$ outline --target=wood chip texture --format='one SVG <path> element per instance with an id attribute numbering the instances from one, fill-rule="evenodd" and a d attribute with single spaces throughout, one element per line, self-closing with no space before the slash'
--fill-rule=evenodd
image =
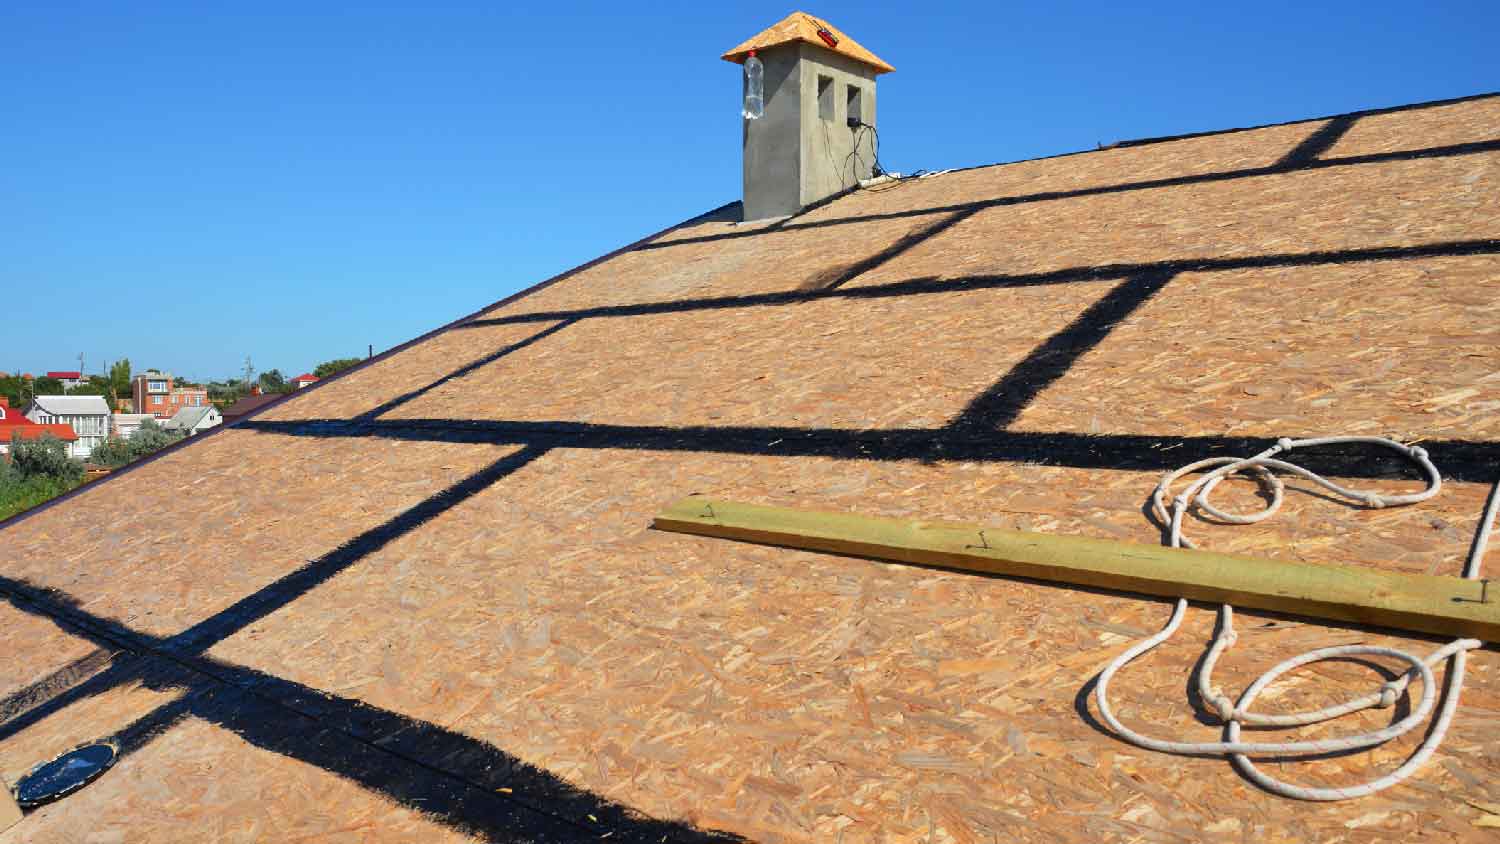
<path id="1" fill-rule="evenodd" d="M 1500 458 L 1500 99 L 1493 97 L 1157 142 L 950 173 L 858 191 L 783 222 L 737 225 L 733 208 L 701 218 L 292 397 L 257 416 L 104 481 L 0 530 L 0 775 L 8 780 L 80 742 L 121 735 L 133 748 L 101 780 L 0 835 L 0 841 L 526 840 L 485 819 L 519 806 L 539 823 L 616 840 L 711 840 L 713 831 L 763 842 L 1072 842 L 1489 840 L 1474 805 L 1500 802 L 1500 664 L 1490 649 L 1474 654 L 1460 712 L 1442 749 L 1409 783 L 1359 802 L 1305 805 L 1263 794 L 1221 760 L 1168 757 L 1120 743 L 1097 725 L 1088 682 L 1107 660 L 1166 620 L 1164 601 L 649 531 L 652 516 L 683 495 L 1157 543 L 1142 506 L 1161 472 L 1205 455 L 1243 453 L 1284 435 L 1377 434 L 1424 442 L 1449 480 L 1438 499 L 1410 508 L 1353 510 L 1294 485 L 1281 515 L 1258 526 L 1189 525 L 1200 546 L 1233 553 L 1456 576 Z M 1178 636 L 1119 680 L 1119 715 L 1134 726 L 1199 740 L 1219 733 L 1185 695 L 1188 674 L 1213 630 L 1212 607 L 1194 607 Z M 1428 651 L 1433 641 L 1248 612 L 1217 679 L 1232 695 L 1271 664 L 1308 648 L 1365 641 Z M 1314 708 L 1369 690 L 1396 666 L 1325 662 L 1280 681 L 1263 696 L 1268 708 Z M 1391 770 L 1416 746 L 1416 734 L 1366 753 L 1270 767 L 1299 784 L 1343 784 Z M 1332 466 L 1348 483 L 1386 492 L 1417 488 L 1411 475 L 1356 455 Z M 1374 710 L 1296 737 L 1360 732 L 1390 721 L 1392 710 Z M 1224 506 L 1260 507 L 1253 483 L 1226 484 Z M 142 734 L 154 711 L 181 714 Z"/>

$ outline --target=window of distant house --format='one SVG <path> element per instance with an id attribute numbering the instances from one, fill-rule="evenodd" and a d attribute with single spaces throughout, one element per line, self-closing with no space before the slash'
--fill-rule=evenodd
<path id="1" fill-rule="evenodd" d="M 167 388 L 165 381 L 150 381 L 148 384 L 148 390 L 154 392 L 165 392 Z"/>
<path id="2" fill-rule="evenodd" d="M 817 81 L 818 110 L 820 119 L 831 121 L 835 119 L 834 108 L 834 86 L 832 77 L 819 75 Z"/>
<path id="3" fill-rule="evenodd" d="M 153 404 L 162 404 L 162 399 L 158 396 L 153 396 L 151 402 Z"/>

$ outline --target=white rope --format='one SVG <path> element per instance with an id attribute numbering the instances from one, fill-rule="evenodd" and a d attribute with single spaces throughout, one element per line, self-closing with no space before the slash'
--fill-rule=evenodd
<path id="1" fill-rule="evenodd" d="M 1316 649 L 1284 661 L 1262 674 L 1233 702 L 1213 684 L 1212 675 L 1218 660 L 1237 641 L 1231 605 L 1220 607 L 1219 630 L 1205 658 L 1196 683 L 1200 696 L 1225 726 L 1225 740 L 1209 742 L 1175 741 L 1151 737 L 1124 726 L 1113 713 L 1108 696 L 1109 682 L 1126 665 L 1169 639 L 1178 630 L 1188 603 L 1179 599 L 1165 628 L 1115 658 L 1097 677 L 1096 696 L 1101 718 L 1123 739 L 1144 748 L 1174 754 L 1228 756 L 1241 773 L 1267 791 L 1291 798 L 1326 801 L 1364 797 L 1406 780 L 1428 760 L 1444 739 L 1457 706 L 1465 674 L 1467 652 L 1483 645 L 1478 639 L 1458 639 L 1422 658 L 1400 649 L 1365 645 L 1350 645 Z M 1441 489 L 1441 477 L 1424 450 L 1379 437 L 1326 437 L 1300 440 L 1280 439 L 1276 445 L 1251 458 L 1215 458 L 1199 461 L 1167 474 L 1152 493 L 1152 508 L 1167 526 L 1171 547 L 1195 547 L 1182 533 L 1182 518 L 1192 506 L 1220 522 L 1250 525 L 1273 516 L 1284 499 L 1284 485 L 1276 471 L 1305 479 L 1333 493 L 1372 508 L 1410 504 L 1434 497 Z M 1389 657 L 1407 663 L 1411 669 L 1368 695 L 1314 711 L 1275 715 L 1252 712 L 1251 707 L 1264 690 L 1280 676 L 1312 662 L 1356 655 Z M 1265 773 L 1247 755 L 1306 756 L 1370 748 L 1408 733 L 1429 716 L 1437 699 L 1433 668 L 1450 657 L 1442 704 L 1425 739 L 1414 753 L 1393 772 L 1361 784 L 1338 788 L 1296 786 Z M 1385 495 L 1348 489 L 1276 456 L 1303 447 L 1350 443 L 1376 445 L 1393 449 L 1413 460 L 1425 474 L 1427 487 L 1417 493 Z M 1418 677 L 1423 691 L 1417 704 L 1407 716 L 1382 729 L 1346 737 L 1279 742 L 1241 741 L 1241 726 L 1286 727 L 1318 723 L 1369 708 L 1390 708 Z M 1266 508 L 1251 514 L 1233 514 L 1216 508 L 1208 497 L 1223 479 L 1234 473 L 1252 474 L 1272 495 Z M 1464 579 L 1477 580 L 1500 502 L 1499 480 L 1490 495 L 1463 572 Z M 1166 504 L 1171 485 L 1184 475 L 1213 468 L 1209 471 Z"/>

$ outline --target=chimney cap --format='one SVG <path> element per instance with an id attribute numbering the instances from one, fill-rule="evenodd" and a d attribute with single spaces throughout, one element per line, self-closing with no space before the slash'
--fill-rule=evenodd
<path id="1" fill-rule="evenodd" d="M 824 20 L 816 18 L 798 10 L 789 16 L 722 55 L 723 60 L 742 64 L 751 52 L 789 43 L 803 42 L 834 52 L 871 67 L 877 75 L 894 71 L 894 67 L 884 61 Z M 832 35 L 835 43 L 832 47 L 819 33 L 820 28 Z"/>

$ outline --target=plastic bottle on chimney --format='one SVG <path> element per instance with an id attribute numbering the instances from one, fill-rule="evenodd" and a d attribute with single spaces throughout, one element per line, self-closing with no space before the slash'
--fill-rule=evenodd
<path id="1" fill-rule="evenodd" d="M 764 85 L 764 68 L 761 61 L 752 49 L 744 64 L 746 79 L 746 90 L 743 113 L 744 118 L 753 120 L 761 118 L 764 113 L 763 89 Z"/>

